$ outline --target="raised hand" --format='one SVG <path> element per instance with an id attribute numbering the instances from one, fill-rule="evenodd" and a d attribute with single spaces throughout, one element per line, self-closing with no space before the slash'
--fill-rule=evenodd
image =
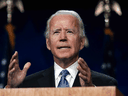
<path id="1" fill-rule="evenodd" d="M 8 79 L 7 83 L 6 88 L 15 88 L 20 84 L 22 83 L 26 76 L 27 70 L 30 68 L 31 64 L 30 62 L 27 62 L 24 66 L 23 70 L 20 69 L 19 64 L 18 56 L 18 52 L 16 51 L 12 57 L 10 61 L 9 67 L 8 70 Z"/>
<path id="2" fill-rule="evenodd" d="M 91 72 L 90 69 L 87 64 L 84 60 L 83 58 L 79 58 L 78 60 L 78 64 L 79 64 L 77 68 L 80 72 L 79 74 L 78 74 L 80 79 L 80 83 L 82 87 L 87 86 L 94 86 L 92 82 L 91 76 Z"/>

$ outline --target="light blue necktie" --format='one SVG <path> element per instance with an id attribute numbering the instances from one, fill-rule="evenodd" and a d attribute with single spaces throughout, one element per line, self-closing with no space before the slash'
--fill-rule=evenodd
<path id="1" fill-rule="evenodd" d="M 67 80 L 66 81 L 66 76 L 70 73 L 66 70 L 62 70 L 60 74 L 61 76 L 62 74 L 61 78 L 60 83 L 59 81 L 58 87 L 69 87 L 69 84 Z"/>

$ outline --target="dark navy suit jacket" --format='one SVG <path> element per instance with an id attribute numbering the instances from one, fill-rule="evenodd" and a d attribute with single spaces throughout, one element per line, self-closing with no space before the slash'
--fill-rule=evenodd
<path id="1" fill-rule="evenodd" d="M 54 66 L 51 67 L 47 69 L 36 73 L 26 77 L 22 84 L 21 84 L 17 87 L 22 88 L 27 88 L 32 87 L 30 88 L 35 87 L 55 87 L 54 71 Z M 117 81 L 113 78 L 107 75 L 93 71 L 91 69 L 91 76 L 92 74 L 91 78 L 92 76 L 92 81 L 95 86 L 117 86 Z M 78 73 L 74 82 L 73 87 L 80 87 L 80 83 Z"/>

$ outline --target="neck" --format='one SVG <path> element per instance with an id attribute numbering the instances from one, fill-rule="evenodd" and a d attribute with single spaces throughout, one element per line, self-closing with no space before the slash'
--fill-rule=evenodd
<path id="1" fill-rule="evenodd" d="M 77 57 L 71 58 L 67 58 L 59 59 L 54 57 L 54 61 L 61 67 L 64 69 L 68 68 L 70 66 L 78 60 L 78 55 Z"/>

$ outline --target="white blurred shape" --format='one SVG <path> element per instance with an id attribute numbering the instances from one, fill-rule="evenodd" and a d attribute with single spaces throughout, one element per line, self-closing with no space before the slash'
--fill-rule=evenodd
<path id="1" fill-rule="evenodd" d="M 23 4 L 21 0 L 17 0 L 15 3 L 16 6 L 20 11 L 22 14 L 24 11 L 24 9 Z"/>
<path id="2" fill-rule="evenodd" d="M 122 14 L 120 6 L 117 2 L 113 1 L 112 10 L 116 12 L 120 17 Z"/>
<path id="3" fill-rule="evenodd" d="M 104 10 L 104 2 L 102 1 L 100 1 L 96 8 L 95 12 L 95 16 L 97 16 L 103 12 Z"/>
<path id="4" fill-rule="evenodd" d="M 7 4 L 6 5 L 6 0 L 1 0 L 0 3 L 0 9 L 6 6 Z"/>

